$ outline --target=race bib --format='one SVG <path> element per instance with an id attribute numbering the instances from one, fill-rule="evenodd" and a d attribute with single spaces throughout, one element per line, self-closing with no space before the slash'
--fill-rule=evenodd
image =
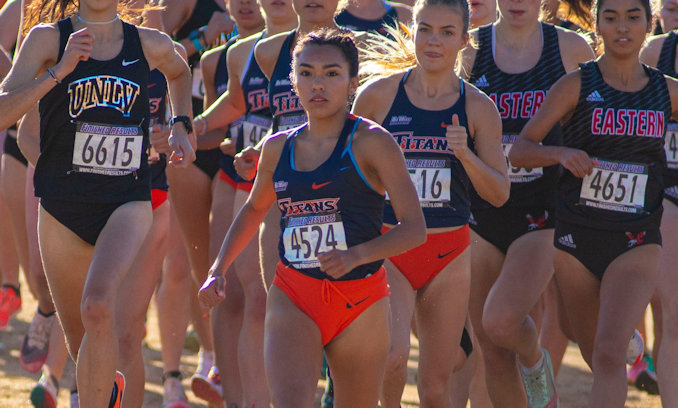
<path id="1" fill-rule="evenodd" d="M 517 137 L 514 133 L 507 135 L 502 135 L 502 147 L 507 165 L 509 179 L 511 183 L 524 183 L 533 181 L 543 176 L 543 167 L 533 168 L 521 168 L 512 166 L 509 159 L 509 153 Z"/>
<path id="2" fill-rule="evenodd" d="M 76 131 L 72 161 L 73 169 L 79 172 L 116 176 L 127 175 L 140 168 L 143 142 L 143 132 L 139 126 L 117 126 L 102 124 L 76 122 Z"/>
<path id="3" fill-rule="evenodd" d="M 306 115 L 302 111 L 302 113 L 292 115 L 288 115 L 280 116 L 279 118 L 277 131 L 284 131 L 301 125 L 307 121 Z"/>
<path id="4" fill-rule="evenodd" d="M 258 115 L 251 114 L 242 122 L 243 149 L 249 146 L 254 147 L 268 134 L 272 124 L 272 119 L 270 118 Z"/>
<path id="5" fill-rule="evenodd" d="M 600 163 L 594 168 L 592 173 L 583 178 L 579 203 L 588 206 L 608 210 L 627 213 L 640 213 L 644 211 L 645 201 L 645 195 L 648 178 L 648 169 L 646 165 L 642 164 L 600 160 L 592 157 Z"/>
<path id="6" fill-rule="evenodd" d="M 664 147 L 666 155 L 667 167 L 671 169 L 678 169 L 678 141 L 676 140 L 678 136 L 678 123 L 669 123 L 668 125 L 666 134 L 664 140 Z"/>
<path id="7" fill-rule="evenodd" d="M 406 164 L 411 180 L 415 187 L 422 208 L 432 208 L 448 206 L 451 199 L 450 190 L 452 178 L 451 165 L 451 160 L 448 158 L 432 159 L 422 158 L 407 158 Z M 389 200 L 388 193 L 385 199 Z"/>
<path id="8" fill-rule="evenodd" d="M 283 241 L 285 252 L 285 257 L 294 269 L 303 269 L 319 267 L 318 255 L 335 249 L 348 250 L 344 227 L 339 213 L 331 213 L 308 216 L 286 217 L 283 233 Z"/>
<path id="9" fill-rule="evenodd" d="M 244 116 L 241 116 L 241 117 L 237 119 L 233 122 L 230 125 L 227 134 L 226 138 L 227 137 L 232 138 L 230 139 L 234 141 L 238 139 L 241 126 L 244 120 Z"/>
<path id="10" fill-rule="evenodd" d="M 194 98 L 203 99 L 205 94 L 202 72 L 200 68 L 199 64 L 195 64 L 192 69 L 192 95 Z"/>

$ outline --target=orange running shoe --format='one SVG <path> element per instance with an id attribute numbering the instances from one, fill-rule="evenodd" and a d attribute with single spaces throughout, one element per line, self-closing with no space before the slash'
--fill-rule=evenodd
<path id="1" fill-rule="evenodd" d="M 16 288 L 10 287 L 3 287 L 0 291 L 0 328 L 5 327 L 8 323 L 11 316 L 21 309 L 21 298 L 19 293 Z"/>
<path id="2" fill-rule="evenodd" d="M 109 408 L 122 408 L 123 393 L 125 386 L 125 379 L 124 375 L 120 372 L 116 370 L 116 374 L 112 393 L 111 398 L 109 404 Z"/>

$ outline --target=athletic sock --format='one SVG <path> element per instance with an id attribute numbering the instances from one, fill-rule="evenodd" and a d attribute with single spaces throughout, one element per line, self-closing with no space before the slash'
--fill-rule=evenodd
<path id="1" fill-rule="evenodd" d="M 543 353 L 542 353 L 537 363 L 532 367 L 525 367 L 521 365 L 521 369 L 524 374 L 528 375 L 533 373 L 541 369 L 543 365 L 544 360 L 544 356 Z"/>

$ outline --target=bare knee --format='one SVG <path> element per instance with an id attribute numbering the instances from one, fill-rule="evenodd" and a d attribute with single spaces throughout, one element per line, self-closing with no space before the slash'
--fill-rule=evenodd
<path id="1" fill-rule="evenodd" d="M 272 406 L 279 408 L 298 408 L 313 407 L 314 403 L 314 394 L 308 392 L 300 387 L 290 386 L 292 387 L 285 387 L 277 392 L 272 389 Z"/>
<path id="2" fill-rule="evenodd" d="M 423 379 L 420 373 L 420 378 L 418 387 L 420 399 L 420 405 L 423 407 L 435 407 L 448 406 L 450 403 L 451 393 L 450 393 L 447 385 L 449 382 L 449 376 L 427 376 L 427 378 Z"/>
<path id="3" fill-rule="evenodd" d="M 113 302 L 108 297 L 103 294 L 91 293 L 93 294 L 86 294 L 81 304 L 81 318 L 86 331 L 89 332 L 94 329 L 93 335 L 102 328 L 113 326 Z"/>
<path id="4" fill-rule="evenodd" d="M 409 348 L 398 347 L 396 346 L 392 346 L 388 354 L 385 369 L 385 374 L 387 379 L 394 376 L 401 376 L 405 377 L 407 372 L 407 364 L 409 356 Z"/>
<path id="5" fill-rule="evenodd" d="M 601 371 L 608 372 L 618 370 L 623 370 L 625 366 L 625 356 L 627 344 L 619 341 L 610 340 L 604 338 L 600 339 L 596 339 L 593 349 L 592 363 L 594 371 Z"/>
<path id="6" fill-rule="evenodd" d="M 245 293 L 246 313 L 251 316 L 255 316 L 260 317 L 263 321 L 266 311 L 267 294 L 260 282 L 250 284 Z"/>
<path id="7" fill-rule="evenodd" d="M 488 339 L 498 346 L 505 346 L 511 344 L 514 335 L 519 327 L 520 323 L 512 313 L 508 312 L 496 312 L 494 313 L 485 313 L 482 320 L 483 328 Z"/>

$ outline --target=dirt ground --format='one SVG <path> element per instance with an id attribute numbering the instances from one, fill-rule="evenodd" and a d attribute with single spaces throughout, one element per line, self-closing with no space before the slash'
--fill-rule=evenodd
<path id="1" fill-rule="evenodd" d="M 0 408 L 10 408 L 31 407 L 29 396 L 31 390 L 39 378 L 39 374 L 31 375 L 21 369 L 18 358 L 21 339 L 28 328 L 36 304 L 25 290 L 23 310 L 14 317 L 6 329 L 0 332 Z M 580 356 L 575 344 L 568 347 L 562 368 L 558 378 L 558 386 L 562 408 L 586 408 L 587 397 L 593 381 L 590 371 Z M 145 407 L 162 407 L 162 386 L 160 381 L 162 370 L 160 347 L 155 310 L 152 307 L 148 317 L 148 334 L 144 348 L 144 355 L 146 363 L 146 384 Z M 661 407 L 660 399 L 630 387 L 626 407 L 642 408 Z M 62 388 L 59 393 L 59 407 L 69 407 L 69 396 L 68 389 L 73 380 L 73 365 L 69 364 L 61 382 Z M 418 398 L 411 374 L 403 400 L 403 407 L 419 407 Z M 182 360 L 182 372 L 188 377 L 195 370 L 197 359 L 195 354 L 185 351 Z M 190 390 L 190 380 L 186 379 L 184 382 L 192 407 L 206 407 L 204 403 L 194 398 Z M 410 365 L 412 374 L 416 366 L 416 360 L 418 353 L 416 340 L 413 340 L 413 347 Z M 321 380 L 318 391 L 318 401 L 324 385 Z"/>

